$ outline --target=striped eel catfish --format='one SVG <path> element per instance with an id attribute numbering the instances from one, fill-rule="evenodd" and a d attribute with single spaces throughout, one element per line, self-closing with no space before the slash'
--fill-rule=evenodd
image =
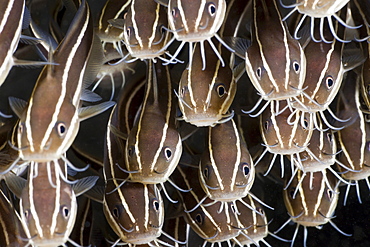
<path id="1" fill-rule="evenodd" d="M 183 48 L 186 43 L 189 43 L 189 67 L 191 66 L 194 54 L 193 49 L 193 43 L 199 43 L 202 58 L 203 68 L 206 66 L 206 57 L 204 51 L 204 45 L 206 40 L 220 61 L 221 61 L 223 67 L 225 64 L 219 50 L 216 47 L 211 39 L 212 37 L 216 37 L 218 41 L 231 50 L 223 41 L 217 33 L 217 32 L 221 27 L 224 22 L 227 4 L 226 5 L 226 0 L 218 0 L 214 1 L 206 0 L 154 0 L 168 7 L 167 8 L 168 21 L 171 31 L 175 36 L 168 42 L 169 46 L 175 39 L 181 42 L 179 46 L 170 61 L 173 62 Z"/>
<path id="2" fill-rule="evenodd" d="M 323 225 L 329 222 L 337 231 L 346 236 L 352 236 L 343 232 L 338 228 L 332 220 L 335 209 L 337 205 L 339 194 L 338 185 L 338 181 L 333 174 L 329 173 L 324 176 L 322 172 L 318 172 L 312 173 L 313 179 L 306 177 L 302 179 L 303 172 L 299 170 L 290 184 L 283 192 L 284 203 L 290 216 L 289 220 L 284 223 L 275 233 L 279 232 L 282 229 L 291 221 L 297 224 L 292 240 L 291 245 L 293 247 L 300 225 L 304 227 L 304 241 L 303 246 L 306 246 L 307 234 L 307 227 L 314 227 L 321 229 Z M 327 182 L 329 182 L 331 186 L 329 188 Z M 334 187 L 334 191 L 330 189 Z"/>
<path id="3" fill-rule="evenodd" d="M 334 26 L 332 18 L 334 17 L 340 24 L 347 28 L 354 29 L 361 26 L 352 26 L 345 23 L 337 13 L 339 11 L 350 1 L 348 0 L 296 0 L 294 4 L 290 5 L 284 5 L 281 0 L 281 5 L 286 8 L 294 8 L 283 18 L 283 22 L 290 17 L 293 13 L 297 11 L 303 15 L 299 20 L 294 32 L 294 37 L 299 40 L 298 33 L 307 17 L 311 18 L 310 29 L 312 39 L 316 42 L 321 42 L 330 43 L 335 40 L 342 42 L 350 42 L 350 40 L 346 40 L 339 37 Z M 327 24 L 334 38 L 331 42 L 327 40 L 324 34 L 324 26 L 327 27 Z M 320 38 L 318 39 L 315 38 L 315 28 L 317 31 L 318 27 L 320 32 Z M 318 18 L 320 25 L 318 26 L 315 22 Z M 326 24 L 325 19 L 327 22 Z"/>
<path id="4" fill-rule="evenodd" d="M 319 128 L 322 130 L 314 129 L 310 140 L 308 145 L 304 151 L 300 152 L 297 156 L 294 161 L 297 165 L 291 178 L 292 180 L 299 169 L 301 169 L 303 173 L 300 179 L 303 179 L 308 173 L 319 172 L 323 172 L 323 177 L 329 171 L 334 174 L 337 178 L 343 182 L 343 183 L 350 184 L 339 175 L 338 176 L 337 172 L 331 167 L 336 163 L 346 170 L 349 171 L 353 171 L 348 168 L 341 163 L 336 161 L 336 155 L 340 152 L 337 152 L 337 146 L 336 139 L 334 133 L 332 129 L 328 128 L 320 121 L 319 124 Z M 330 188 L 330 184 L 328 182 L 327 186 Z M 311 174 L 310 179 L 314 178 Z M 287 185 L 289 185 L 289 181 Z"/>
<path id="5" fill-rule="evenodd" d="M 115 19 L 108 21 L 114 26 L 123 29 L 123 39 L 129 54 L 120 60 L 118 63 L 122 61 L 129 62 L 139 59 L 141 60 L 150 59 L 154 61 L 158 58 L 166 62 L 170 62 L 164 57 L 161 56 L 165 54 L 170 55 L 165 51 L 168 40 L 168 31 L 167 33 L 168 22 L 165 7 L 155 1 L 137 0 L 131 0 L 131 5 L 127 8 L 127 12 L 122 19 Z M 125 61 L 128 56 L 129 55 L 133 58 L 131 60 Z M 123 23 L 123 27 L 118 25 Z"/>
<path id="6" fill-rule="evenodd" d="M 341 176 L 345 179 L 355 183 L 359 202 L 361 202 L 360 194 L 360 190 L 358 182 L 361 180 L 365 180 L 370 190 L 370 186 L 368 178 L 370 174 L 370 150 L 369 146 L 370 140 L 370 124 L 367 120 L 367 116 L 362 111 L 362 100 L 360 94 L 360 76 L 352 71 L 347 73 L 342 90 L 338 101 L 337 110 L 339 117 L 351 117 L 351 121 L 344 128 L 337 132 L 340 145 L 342 152 L 337 155 L 337 161 L 344 165 L 338 166 Z M 345 195 L 344 204 L 346 203 L 348 193 L 351 185 L 347 185 L 347 190 Z"/>
<path id="7" fill-rule="evenodd" d="M 67 175 L 66 170 L 67 167 L 65 161 L 59 160 L 60 161 L 40 162 L 41 163 L 31 162 L 28 169 L 28 177 L 26 182 L 22 177 L 14 176 L 6 178 L 6 182 L 13 192 L 20 197 L 20 211 L 23 227 L 27 236 L 27 246 L 54 246 L 63 245 L 68 241 L 74 243 L 69 237 L 74 225 L 77 209 L 76 197 L 87 191 L 94 186 L 98 178 L 97 176 L 86 177 L 82 179 L 74 181 L 72 186 L 66 179 Z"/>
<path id="8" fill-rule="evenodd" d="M 150 59 L 147 63 L 147 74 L 145 94 L 143 101 L 133 126 L 130 130 L 126 144 L 126 164 L 129 175 L 129 179 L 134 182 L 154 184 L 162 184 L 167 181 L 170 175 L 176 167 L 182 153 L 182 141 L 175 124 L 175 99 L 173 94 L 168 66 L 164 66 L 160 63 L 153 63 Z"/>
<path id="9" fill-rule="evenodd" d="M 284 168 L 283 155 L 290 155 L 293 169 L 294 159 L 295 161 L 294 155 L 298 156 L 298 153 L 306 150 L 311 138 L 313 130 L 313 122 L 311 118 L 309 118 L 309 114 L 301 111 L 297 111 L 293 112 L 286 101 L 271 101 L 271 104 L 267 108 L 260 116 L 260 130 L 264 144 L 262 145 L 267 147 L 255 163 L 256 164 L 262 159 L 266 152 L 269 152 L 275 154 L 270 164 L 270 166 L 266 174 L 269 172 L 278 154 L 281 155 L 282 178 L 284 173 Z M 297 157 L 296 161 L 300 161 L 299 157 Z M 297 166 L 301 168 L 301 163 Z M 283 110 L 279 109 L 281 105 Z"/>
<path id="10" fill-rule="evenodd" d="M 99 56 L 91 51 L 94 50 L 98 53 L 99 49 L 91 49 L 94 43 L 93 29 L 91 16 L 88 4 L 83 0 L 64 39 L 57 48 L 52 55 L 53 59 L 58 65 L 47 65 L 42 71 L 37 81 L 28 104 L 16 98 L 10 98 L 10 106 L 20 119 L 17 135 L 17 146 L 16 148 L 19 152 L 19 158 L 26 161 L 45 162 L 62 158 L 64 154 L 70 146 L 78 132 L 80 121 L 100 113 L 113 105 L 113 102 L 106 102 L 92 106 L 85 107 L 81 107 L 80 99 L 84 96 L 85 101 L 89 99 L 88 91 L 84 89 L 84 85 L 89 83 L 90 77 L 95 78 L 94 72 L 96 65 L 100 62 L 96 61 Z M 69 162 L 68 166 L 73 166 Z"/>
<path id="11" fill-rule="evenodd" d="M 308 172 L 315 172 L 323 170 L 328 169 L 332 170 L 331 167 L 335 162 L 335 158 L 337 150 L 337 146 L 335 137 L 332 129 L 322 129 L 322 131 L 314 128 L 311 138 L 307 147 L 304 151 L 299 153 L 300 163 L 302 165 L 303 171 Z M 321 122 L 318 126 L 325 127 Z"/>
<path id="12" fill-rule="evenodd" d="M 124 36 L 124 31 L 121 29 L 111 25 L 107 20 L 121 18 L 126 14 L 128 9 L 130 5 L 131 0 L 107 0 L 105 4 L 100 13 L 97 25 L 96 32 L 102 42 L 103 49 L 107 43 L 111 43 L 116 50 L 122 57 L 125 55 L 122 49 L 121 41 L 123 40 Z"/>
<path id="13" fill-rule="evenodd" d="M 237 82 L 244 72 L 242 66 L 236 66 L 234 69 L 234 63 L 233 54 L 224 47 L 220 45 L 217 46 L 218 51 L 226 61 L 226 66 L 222 66 L 221 62 L 212 51 L 212 47 L 207 43 L 202 46 L 195 44 L 195 49 L 193 54 L 197 54 L 198 50 L 207 54 L 209 61 L 207 67 L 201 67 L 203 56 L 194 55 L 192 63 L 189 63 L 188 68 L 183 71 L 180 81 L 177 95 L 179 99 L 179 106 L 183 116 L 179 118 L 199 127 L 207 126 L 211 126 L 228 121 L 234 116 L 233 112 L 228 113 L 229 108 L 233 101 L 236 92 Z M 233 35 L 238 26 L 239 21 L 242 17 L 244 12 L 245 6 L 242 5 L 245 1 L 233 1 L 228 5 L 227 12 L 227 17 L 220 29 L 220 35 Z"/>
<path id="14" fill-rule="evenodd" d="M 244 229 L 240 233 L 236 238 L 238 242 L 242 244 L 242 246 L 247 246 L 249 247 L 252 243 L 259 247 L 259 242 L 263 242 L 265 245 L 270 246 L 264 238 L 269 234 L 268 227 L 267 217 L 261 205 L 256 201 L 249 195 L 242 199 L 246 203 L 256 210 L 252 210 L 242 205 L 241 206 L 241 202 L 236 202 L 239 213 L 240 213 L 238 217 Z M 258 211 L 259 213 L 255 212 Z"/>
<path id="15" fill-rule="evenodd" d="M 26 246 L 26 240 L 25 242 L 26 237 L 25 232 L 22 225 L 20 216 L 15 209 L 13 202 L 9 193 L 6 193 L 6 189 L 1 189 L 0 192 L 0 242 L 1 246 L 7 246 L 11 247 Z"/>
<path id="16" fill-rule="evenodd" d="M 182 115 L 179 119 L 192 124 L 198 127 L 211 126 L 228 121 L 234 116 L 233 112 L 228 113 L 229 108 L 235 96 L 237 79 L 234 72 L 228 66 L 222 67 L 219 61 L 213 59 L 214 54 L 212 53 L 208 55 L 209 61 L 206 70 L 201 70 L 201 59 L 199 56 L 195 56 L 192 63 L 192 66 L 183 71 L 179 86 L 178 99 L 179 105 Z M 206 54 L 210 47 L 206 43 L 205 46 Z M 200 48 L 196 43 L 194 53 Z"/>
<path id="17" fill-rule="evenodd" d="M 356 67 L 363 62 L 360 49 L 348 47 L 349 45 L 354 46 L 354 44 L 346 45 L 334 39 L 331 43 L 320 42 L 316 42 L 313 38 L 308 36 L 308 31 L 306 27 L 303 32 L 302 40 L 305 40 L 303 45 L 307 63 L 306 76 L 304 81 L 302 94 L 290 103 L 295 109 L 299 109 L 303 111 L 310 112 L 313 116 L 314 123 L 316 128 L 319 128 L 317 121 L 318 117 L 314 115 L 320 115 L 327 126 L 333 129 L 339 129 L 331 125 L 327 120 L 323 112 L 327 110 L 336 120 L 344 122 L 346 120 L 342 120 L 336 117 L 329 107 L 340 89 L 342 82 L 344 73 Z M 322 35 L 326 39 L 331 36 L 330 30 L 328 28 L 324 28 Z M 338 25 L 336 25 L 336 30 L 338 29 Z"/>
<path id="18" fill-rule="evenodd" d="M 124 149 L 126 141 L 118 135 L 117 131 L 113 126 L 117 126 L 118 121 L 122 121 L 119 116 L 124 110 L 119 107 L 126 108 L 126 104 L 120 104 L 114 107 L 109 120 L 107 130 L 104 169 L 104 177 L 106 182 L 104 195 L 103 206 L 104 213 L 108 222 L 119 238 L 114 244 L 115 247 L 121 241 L 136 245 L 149 243 L 153 241 L 161 243 L 157 238 L 162 234 L 162 227 L 164 220 L 164 207 L 162 198 L 156 185 L 152 184 L 144 184 L 128 181 L 128 173 L 122 168 L 126 167 L 125 162 Z"/>
<path id="19" fill-rule="evenodd" d="M 194 179 L 198 172 L 196 167 L 184 166 L 180 163 L 172 176 L 173 180 L 177 181 L 178 185 L 192 191 L 186 192 L 182 192 L 178 191 L 184 208 L 184 215 L 185 219 L 190 226 L 200 237 L 204 239 L 204 243 L 203 246 L 206 246 L 207 242 L 210 242 L 212 247 L 216 244 L 220 245 L 222 241 L 226 241 L 230 247 L 231 243 L 230 240 L 235 238 L 240 232 L 240 224 L 234 202 L 228 202 L 226 203 L 214 201 L 206 197 L 204 192 L 196 179 Z"/>
<path id="20" fill-rule="evenodd" d="M 251 5 L 252 16 L 251 33 L 251 41 L 249 42 L 239 38 L 232 39 L 231 47 L 235 48 L 237 55 L 245 59 L 245 65 L 246 71 L 252 83 L 262 97 L 250 111 L 244 113 L 253 112 L 260 104 L 264 100 L 268 101 L 265 105 L 255 116 L 259 115 L 267 106 L 273 100 L 285 100 L 296 97 L 301 94 L 306 72 L 306 58 L 303 50 L 298 41 L 291 36 L 286 25 L 281 19 L 276 0 L 254 0 Z"/>
<path id="21" fill-rule="evenodd" d="M 110 225 L 119 237 L 119 238 L 115 243 L 116 246 L 121 241 L 135 245 L 144 244 L 152 242 L 157 243 L 162 243 L 162 241 L 157 238 L 162 234 L 162 227 L 164 219 L 164 212 L 163 201 L 156 185 L 127 182 L 122 185 L 120 185 L 116 178 L 111 178 L 107 177 L 108 181 L 107 181 L 104 199 L 104 213 Z M 104 172 L 107 176 L 107 171 Z"/>
<path id="22" fill-rule="evenodd" d="M 206 139 L 207 147 L 202 156 L 199 166 L 199 181 L 203 189 L 210 199 L 218 201 L 234 201 L 245 197 L 249 192 L 253 184 L 255 175 L 255 170 L 253 162 L 245 143 L 240 135 L 237 127 L 233 119 L 225 123 L 219 124 L 213 127 L 208 127 L 208 135 Z"/>
<path id="23" fill-rule="evenodd" d="M 49 62 L 35 61 L 25 61 L 16 59 L 13 54 L 17 47 L 19 41 L 21 37 L 22 26 L 25 6 L 25 0 L 7 0 L 5 1 L 1 1 L 0 6 L 0 72 L 0 86 L 3 84 L 7 76 L 11 69 L 14 65 L 25 66 L 42 66 L 50 63 Z"/>

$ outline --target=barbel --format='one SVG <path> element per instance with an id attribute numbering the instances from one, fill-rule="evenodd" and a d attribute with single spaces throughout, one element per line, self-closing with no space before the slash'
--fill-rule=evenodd
<path id="1" fill-rule="evenodd" d="M 298 24 L 295 28 L 294 35 L 295 39 L 299 39 L 298 33 L 304 22 L 307 17 L 311 18 L 310 29 L 312 39 L 318 42 L 322 41 L 327 43 L 331 43 L 335 40 L 342 42 L 349 42 L 351 41 L 344 38 L 340 38 L 335 30 L 332 18 L 336 19 L 338 23 L 349 29 L 355 29 L 361 26 L 352 26 L 345 23 L 337 13 L 339 11 L 345 7 L 350 0 L 338 0 L 340 1 L 332 0 L 297 0 L 295 4 L 289 5 L 284 5 L 281 0 L 280 0 L 283 7 L 288 8 L 294 8 L 283 18 L 283 22 L 284 21 L 295 12 L 297 11 L 303 15 L 299 20 Z M 323 33 L 325 22 L 327 20 L 328 25 L 332 34 L 334 38 L 332 41 L 328 41 Z M 315 39 L 315 28 L 320 30 L 320 39 Z M 319 21 L 319 28 L 314 22 L 318 19 Z"/>

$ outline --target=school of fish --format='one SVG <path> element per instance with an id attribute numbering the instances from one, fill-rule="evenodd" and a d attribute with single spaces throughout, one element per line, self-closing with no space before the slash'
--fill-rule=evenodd
<path id="1" fill-rule="evenodd" d="M 171 247 L 220 246 L 368 246 L 370 242 L 369 228 L 370 154 L 370 0 L 3 0 L 0 6 L 0 246 L 52 247 L 59 246 L 166 246 Z"/>

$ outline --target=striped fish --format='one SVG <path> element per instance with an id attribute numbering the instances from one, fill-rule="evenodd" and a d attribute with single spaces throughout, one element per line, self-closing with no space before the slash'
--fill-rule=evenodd
<path id="1" fill-rule="evenodd" d="M 220 55 L 226 62 L 226 66 L 223 66 L 221 62 L 216 56 L 212 50 L 212 46 L 206 43 L 202 46 L 195 44 L 194 56 L 192 62 L 188 64 L 188 68 L 183 71 L 180 81 L 178 90 L 179 106 L 183 116 L 180 118 L 198 127 L 207 126 L 211 126 L 228 121 L 232 118 L 233 112 L 229 113 L 228 110 L 234 99 L 236 91 L 237 82 L 244 72 L 242 66 L 238 66 L 234 67 L 234 55 L 225 48 L 220 45 L 216 47 Z M 220 36 L 233 36 L 235 32 L 239 29 L 240 23 L 245 13 L 244 1 L 236 1 L 229 2 L 226 12 L 226 19 L 220 30 Z M 207 67 L 204 66 L 203 56 L 196 55 L 199 51 L 206 54 L 210 58 Z"/>
<path id="2" fill-rule="evenodd" d="M 337 146 L 336 139 L 334 133 L 332 129 L 328 128 L 320 121 L 319 126 L 321 130 L 315 129 L 313 131 L 309 144 L 306 149 L 298 154 L 294 161 L 297 164 L 291 178 L 293 179 L 294 175 L 297 173 L 298 169 L 302 170 L 303 174 L 301 177 L 302 180 L 309 173 L 318 172 L 322 172 L 325 177 L 327 172 L 330 172 L 338 178 L 342 182 L 350 185 L 350 183 L 343 179 L 332 167 L 335 163 L 342 166 L 345 170 L 350 171 L 350 169 L 341 163 L 336 160 L 337 150 Z M 327 186 L 330 188 L 330 184 L 328 182 Z"/>
<path id="3" fill-rule="evenodd" d="M 172 177 L 182 188 L 193 189 L 189 192 L 181 192 L 180 197 L 184 207 L 184 216 L 187 222 L 190 226 L 200 237 L 204 239 L 204 247 L 209 242 L 213 244 L 217 243 L 219 244 L 224 241 L 226 241 L 230 244 L 230 240 L 235 238 L 240 232 L 238 219 L 234 203 L 232 202 L 223 203 L 214 201 L 206 197 L 198 181 L 193 178 L 198 173 L 197 169 L 189 166 L 184 166 L 179 164 Z"/>
<path id="4" fill-rule="evenodd" d="M 252 16 L 251 33 L 251 40 L 250 42 L 234 37 L 232 47 L 236 49 L 236 54 L 245 59 L 246 71 L 252 83 L 262 97 L 257 104 L 250 112 L 254 111 L 263 99 L 269 102 L 272 100 L 284 100 L 296 97 L 301 94 L 303 84 L 306 72 L 306 60 L 304 52 L 299 42 L 291 36 L 286 25 L 282 20 L 276 0 L 261 0 L 263 1 L 254 0 L 251 5 Z M 267 107 L 267 103 L 263 109 Z"/>
<path id="5" fill-rule="evenodd" d="M 80 106 L 80 100 L 83 94 L 84 79 L 89 79 L 88 73 L 93 73 L 93 62 L 95 55 L 90 56 L 94 41 L 92 21 L 90 12 L 86 1 L 83 1 L 67 33 L 65 38 L 53 54 L 53 60 L 60 65 L 49 65 L 44 68 L 37 81 L 28 104 L 20 100 L 13 98 L 10 99 L 10 104 L 13 110 L 20 119 L 17 135 L 17 140 L 19 155 L 20 159 L 28 161 L 45 162 L 61 158 L 66 151 L 70 146 L 78 132 L 80 121 L 91 116 L 101 112 L 113 105 L 113 102 L 106 102 L 94 106 L 82 108 Z"/>
<path id="6" fill-rule="evenodd" d="M 149 59 L 147 66 L 147 76 L 145 94 L 143 102 L 137 115 L 137 118 L 129 134 L 126 145 L 126 164 L 130 180 L 136 182 L 156 184 L 165 182 L 176 167 L 182 153 L 182 141 L 175 124 L 175 108 L 170 76 L 168 67 L 163 66 L 159 63 L 154 63 Z"/>
<path id="7" fill-rule="evenodd" d="M 344 128 L 337 132 L 340 145 L 342 152 L 337 155 L 337 162 L 343 164 L 338 167 L 342 177 L 345 179 L 355 183 L 358 199 L 361 203 L 359 181 L 364 179 L 369 186 L 369 182 L 368 178 L 370 174 L 369 164 L 370 160 L 370 151 L 369 147 L 370 137 L 370 124 L 367 120 L 367 116 L 362 111 L 362 100 L 360 94 L 360 77 L 354 72 L 352 71 L 347 73 L 347 77 L 345 78 L 343 90 L 338 101 L 337 110 L 339 117 L 351 117 L 351 121 Z M 347 188 L 344 201 L 345 204 L 351 186 L 347 184 Z"/>
<path id="8" fill-rule="evenodd" d="M 198 127 L 209 126 L 213 126 L 218 123 L 222 123 L 231 119 L 234 112 L 228 113 L 229 108 L 234 98 L 236 90 L 236 84 L 239 76 L 237 71 L 233 71 L 229 66 L 222 67 L 219 60 L 210 59 L 210 61 L 206 69 L 202 70 L 201 62 L 201 57 L 195 56 L 190 68 L 185 70 L 184 71 L 180 80 L 178 93 L 179 105 L 182 115 L 181 119 Z M 208 54 L 210 48 L 206 43 L 205 46 L 205 50 Z M 200 49 L 198 45 L 195 45 L 195 53 Z M 207 56 L 210 57 L 214 57 L 212 53 Z M 227 55 L 226 49 L 222 48 Z"/>
<path id="9" fill-rule="evenodd" d="M 77 181 L 72 185 L 66 179 L 66 164 L 61 161 L 41 163 L 31 162 L 28 171 L 28 180 L 23 182 L 22 178 L 16 176 L 6 179 L 7 184 L 11 187 L 20 198 L 20 211 L 23 226 L 27 235 L 28 244 L 34 246 L 53 246 L 62 245 L 69 241 L 69 236 L 72 231 L 77 211 L 77 206 L 76 197 L 93 187 L 98 177 L 87 177 Z"/>
<path id="10" fill-rule="evenodd" d="M 266 152 L 269 152 L 275 154 L 270 164 L 269 170 L 266 172 L 268 173 L 272 166 L 278 154 L 281 154 L 281 159 L 282 177 L 284 173 L 284 168 L 283 155 L 289 155 L 293 164 L 294 156 L 301 152 L 306 150 L 312 135 L 313 129 L 313 122 L 311 118 L 309 118 L 309 114 L 301 111 L 293 111 L 288 107 L 286 101 L 271 101 L 271 103 L 265 111 L 260 116 L 260 130 L 264 144 L 266 147 L 265 151 L 261 154 L 260 158 L 255 163 L 257 164 L 263 157 Z M 298 156 L 297 158 L 298 162 L 300 160 Z"/>
<path id="11" fill-rule="evenodd" d="M 242 246 L 255 244 L 257 247 L 259 242 L 262 242 L 268 246 L 270 246 L 264 238 L 269 234 L 268 227 L 267 217 L 261 205 L 256 201 L 254 201 L 252 197 L 248 195 L 244 198 L 242 200 L 256 210 L 251 210 L 250 208 L 246 207 L 240 202 L 236 202 L 239 213 L 240 213 L 239 218 L 243 228 L 244 228 L 236 238 L 237 242 L 242 244 Z M 259 213 L 255 212 L 258 211 Z"/>
<path id="12" fill-rule="evenodd" d="M 245 143 L 240 135 L 236 125 L 233 119 L 229 120 L 231 121 L 208 128 L 208 135 L 206 139 L 207 147 L 202 156 L 199 166 L 199 176 L 200 184 L 209 197 L 210 199 L 218 201 L 234 201 L 242 198 L 246 196 L 253 184 L 255 175 L 255 170 L 253 162 Z"/>
<path id="13" fill-rule="evenodd" d="M 332 220 L 335 209 L 337 205 L 339 195 L 338 182 L 334 175 L 327 173 L 325 177 L 322 172 L 317 172 L 312 174 L 312 178 L 306 177 L 301 181 L 302 172 L 298 171 L 293 180 L 290 184 L 287 189 L 283 191 L 284 203 L 291 218 L 274 233 L 278 232 L 291 221 L 297 224 L 293 237 L 291 246 L 293 246 L 296 237 L 300 226 L 304 226 L 304 241 L 303 246 L 306 246 L 307 232 L 307 227 L 316 227 L 318 228 L 325 224 L 330 223 L 337 231 L 346 236 L 351 236 L 343 232 L 338 228 Z M 331 187 L 328 187 L 327 183 L 330 183 Z M 326 177 L 328 181 L 324 181 Z"/>
<path id="14" fill-rule="evenodd" d="M 123 21 L 123 40 L 129 53 L 133 59 L 130 59 L 128 62 L 138 59 L 144 60 L 147 59 L 154 59 L 158 58 L 164 61 L 169 61 L 161 56 L 165 53 L 166 45 L 168 41 L 168 34 L 167 30 L 168 24 L 165 7 L 154 1 L 136 0 L 131 0 L 131 4 L 126 13 L 123 20 L 119 19 L 112 20 L 109 22 L 115 26 L 115 22 Z M 125 60 L 126 56 L 122 59 Z"/>
<path id="15" fill-rule="evenodd" d="M 145 244 L 156 240 L 161 235 L 164 218 L 164 207 L 162 198 L 156 185 L 127 182 L 128 178 L 128 174 L 120 167 L 125 167 L 125 160 L 124 151 L 125 141 L 116 134 L 111 132 L 112 126 L 115 126 L 119 120 L 120 109 L 115 106 L 111 114 L 107 129 L 107 136 L 105 153 L 104 172 L 104 177 L 106 182 L 103 205 L 104 213 L 111 227 L 120 238 L 114 243 L 117 244 L 122 240 L 131 244 Z M 119 104 L 118 106 L 126 107 Z"/>
<path id="16" fill-rule="evenodd" d="M 303 45 L 307 61 L 306 77 L 303 86 L 304 89 L 301 95 L 295 98 L 290 104 L 296 109 L 299 109 L 306 112 L 310 112 L 314 121 L 315 127 L 319 129 L 318 116 L 316 115 L 320 115 L 325 124 L 332 129 L 339 129 L 330 124 L 324 114 L 324 111 L 328 111 L 332 117 L 339 121 L 340 120 L 331 110 L 328 106 L 332 103 L 340 88 L 343 80 L 343 75 L 348 71 L 356 67 L 363 62 L 361 49 L 357 48 L 353 43 L 346 45 L 336 40 L 330 43 L 321 42 L 317 43 L 312 37 L 301 38 L 307 42 Z M 325 27 L 322 34 L 326 38 L 331 36 L 330 31 Z M 338 24 L 334 27 L 338 30 Z"/>

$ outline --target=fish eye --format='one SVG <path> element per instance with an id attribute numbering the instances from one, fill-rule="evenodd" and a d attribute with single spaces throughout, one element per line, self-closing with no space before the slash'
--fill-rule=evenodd
<path id="1" fill-rule="evenodd" d="M 223 84 L 219 84 L 216 88 L 216 90 L 218 94 L 218 95 L 220 98 L 226 94 L 226 92 L 225 88 Z"/>
<path id="2" fill-rule="evenodd" d="M 367 94 L 369 94 L 370 96 L 370 84 L 368 84 L 367 86 L 366 84 L 366 88 Z"/>
<path id="3" fill-rule="evenodd" d="M 214 3 L 212 2 L 211 1 L 208 5 L 208 12 L 212 18 L 216 13 L 217 9 Z"/>
<path id="4" fill-rule="evenodd" d="M 258 67 L 256 71 L 256 74 L 259 80 L 261 80 L 262 68 L 260 67 Z"/>
<path id="5" fill-rule="evenodd" d="M 331 143 L 333 139 L 332 140 L 333 137 L 331 133 L 327 133 L 327 138 L 330 143 Z"/>
<path id="6" fill-rule="evenodd" d="M 269 131 L 268 130 L 270 126 L 270 123 L 267 119 L 264 124 L 264 127 L 265 131 Z"/>
<path id="7" fill-rule="evenodd" d="M 304 118 L 303 123 L 303 125 L 304 129 L 308 129 L 309 125 L 307 118 Z"/>
<path id="8" fill-rule="evenodd" d="M 65 123 L 61 122 L 58 122 L 56 125 L 57 132 L 60 137 L 62 137 L 65 135 L 67 128 L 66 130 L 66 126 Z"/>
<path id="9" fill-rule="evenodd" d="M 152 205 L 153 203 L 153 207 L 156 212 L 158 212 L 160 207 L 159 201 L 156 199 L 154 199 Z"/>
<path id="10" fill-rule="evenodd" d="M 327 191 L 327 196 L 329 200 L 332 200 L 334 194 L 332 190 L 328 189 L 327 189 L 326 193 Z"/>
<path id="11" fill-rule="evenodd" d="M 250 167 L 249 169 L 248 163 L 243 163 L 242 169 L 244 176 L 248 176 L 250 172 Z"/>
<path id="12" fill-rule="evenodd" d="M 133 29 L 132 27 L 128 27 L 126 31 L 127 32 L 127 36 L 130 37 Z"/>
<path id="13" fill-rule="evenodd" d="M 296 187 L 292 187 L 292 188 L 289 193 L 290 197 L 293 199 L 294 199 L 294 195 L 295 193 Z"/>
<path id="14" fill-rule="evenodd" d="M 19 133 L 23 133 L 24 129 L 24 123 L 20 123 L 18 127 L 18 131 Z"/>
<path id="15" fill-rule="evenodd" d="M 118 206 L 115 206 L 112 211 L 112 213 L 115 218 L 119 218 L 120 214 L 120 210 Z"/>
<path id="16" fill-rule="evenodd" d="M 298 62 L 296 61 L 294 61 L 293 64 L 293 68 L 296 74 L 297 73 L 298 74 L 300 70 L 300 66 Z"/>
<path id="17" fill-rule="evenodd" d="M 333 87 L 334 83 L 333 77 L 329 75 L 330 76 L 327 76 L 325 80 L 327 89 L 329 90 Z"/>
<path id="18" fill-rule="evenodd" d="M 61 207 L 61 210 L 64 218 L 68 218 L 69 216 L 69 214 L 70 212 L 68 207 L 64 205 L 64 206 Z"/>
<path id="19" fill-rule="evenodd" d="M 175 6 L 172 10 L 172 15 L 174 18 L 178 18 L 179 14 L 179 9 L 176 7 Z"/>
<path id="20" fill-rule="evenodd" d="M 209 176 L 209 170 L 208 166 L 204 168 L 203 173 L 204 176 L 207 180 Z"/>
<path id="21" fill-rule="evenodd" d="M 134 153 L 135 147 L 134 146 L 130 146 L 128 149 L 128 156 L 131 157 Z"/>
<path id="22" fill-rule="evenodd" d="M 186 86 L 185 86 L 181 88 L 180 92 L 180 96 L 181 98 L 184 97 L 185 93 L 188 91 L 188 87 Z"/>
<path id="23" fill-rule="evenodd" d="M 168 162 L 170 160 L 172 156 L 172 152 L 170 148 L 166 147 L 164 150 L 165 157 Z"/>
<path id="24" fill-rule="evenodd" d="M 24 215 L 27 221 L 29 221 L 30 217 L 30 210 L 28 209 L 24 211 Z"/>
<path id="25" fill-rule="evenodd" d="M 196 223 L 200 225 L 203 224 L 203 216 L 199 213 L 195 216 L 195 221 L 198 222 Z"/>

